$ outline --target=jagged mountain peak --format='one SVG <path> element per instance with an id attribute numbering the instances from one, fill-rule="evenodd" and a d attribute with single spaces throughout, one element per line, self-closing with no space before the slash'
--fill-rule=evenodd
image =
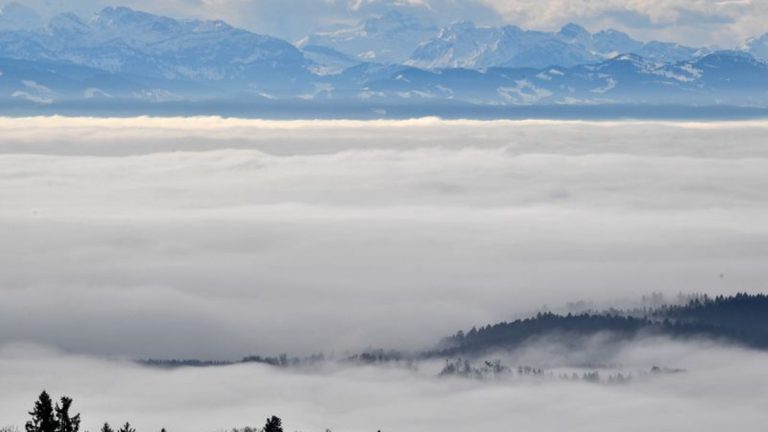
<path id="1" fill-rule="evenodd" d="M 473 22 L 469 21 L 458 21 L 451 24 L 440 29 L 436 37 L 438 39 L 446 39 L 455 40 L 463 35 L 474 32 L 479 29 Z"/>
<path id="2" fill-rule="evenodd" d="M 121 19 L 150 18 L 155 17 L 155 15 L 146 12 L 134 10 L 134 9 L 124 6 L 107 6 L 100 10 L 96 15 L 100 17 L 109 19 L 116 18 Z"/>
<path id="3" fill-rule="evenodd" d="M 123 32 L 124 34 L 131 33 L 135 36 L 147 37 L 173 34 L 185 31 L 194 21 L 184 21 L 136 10 L 126 7 L 107 7 L 98 12 L 90 22 L 93 26 L 103 31 L 114 31 Z"/>
<path id="4" fill-rule="evenodd" d="M 656 69 L 662 65 L 645 58 L 636 54 L 628 53 L 621 54 L 595 65 L 589 65 L 583 66 L 588 70 L 601 73 L 614 74 L 625 74 L 629 73 L 634 74 L 643 73 L 647 73 Z"/>
<path id="5" fill-rule="evenodd" d="M 747 41 L 746 49 L 756 58 L 763 61 L 768 61 L 768 32 L 759 37 L 753 38 Z"/>
<path id="6" fill-rule="evenodd" d="M 8 34 L 5 43 L 0 43 L 0 57 L 65 62 L 118 74 L 125 73 L 150 79 L 183 80 L 190 82 L 231 82 L 248 83 L 257 79 L 261 82 L 286 82 L 309 74 L 309 63 L 299 50 L 286 41 L 253 33 L 232 27 L 222 21 L 209 21 L 176 19 L 123 7 L 106 7 L 86 20 L 72 13 L 57 15 L 51 19 L 45 31 L 29 34 Z M 304 88 L 300 82 L 295 88 Z"/>
<path id="7" fill-rule="evenodd" d="M 445 28 L 445 30 L 462 31 L 466 31 L 475 29 L 478 27 L 472 21 L 464 20 L 454 22 Z"/>
<path id="8" fill-rule="evenodd" d="M 477 27 L 470 23 L 458 23 L 446 28 L 435 38 L 423 44 L 413 53 L 410 64 L 428 68 L 462 67 L 478 69 L 490 67 L 543 67 L 555 65 L 569 66 L 598 60 L 589 47 L 591 36 L 584 28 L 575 26 L 564 26 L 563 34 L 524 30 L 514 25 L 499 27 Z"/>
<path id="9" fill-rule="evenodd" d="M 757 59 L 748 52 L 733 50 L 719 50 L 703 56 L 694 63 L 699 64 L 705 64 L 711 67 L 716 67 L 726 65 L 734 65 L 743 64 L 756 65 L 761 63 Z"/>
<path id="10" fill-rule="evenodd" d="M 656 42 L 643 43 L 635 40 L 623 32 L 610 30 L 593 33 L 575 23 L 566 24 L 557 32 L 552 33 L 541 31 L 524 30 L 514 26 L 494 27 L 476 27 L 469 22 L 444 28 L 435 38 L 420 45 L 409 60 L 409 64 L 427 68 L 464 67 L 479 69 L 490 67 L 531 67 L 538 68 L 555 65 L 568 67 L 588 63 L 597 63 L 624 53 L 634 53 L 658 62 L 679 62 L 699 57 L 705 51 L 672 43 Z"/>
<path id="11" fill-rule="evenodd" d="M 193 32 L 204 32 L 233 31 L 238 30 L 221 20 L 176 19 L 133 9 L 122 7 L 107 7 L 98 12 L 92 19 L 91 24 L 102 29 L 111 29 L 124 32 L 135 32 L 147 36 L 152 34 L 169 36 Z"/>
<path id="12" fill-rule="evenodd" d="M 648 60 L 644 57 L 634 53 L 623 53 L 612 58 L 608 61 L 619 62 L 624 62 L 640 64 L 648 63 Z"/>
<path id="13" fill-rule="evenodd" d="M 625 33 L 614 29 L 607 29 L 596 33 L 592 36 L 594 49 L 609 57 L 616 54 L 636 52 L 644 47 L 643 43 L 634 39 Z"/>
<path id="14" fill-rule="evenodd" d="M 616 38 L 620 38 L 625 39 L 623 38 L 631 39 L 631 37 L 625 33 L 621 31 L 614 29 L 606 29 L 604 30 L 600 30 L 593 35 L 598 36 L 611 37 Z"/>
<path id="15" fill-rule="evenodd" d="M 434 24 L 409 14 L 404 13 L 396 9 L 392 9 L 381 15 L 374 16 L 366 19 L 363 23 L 363 28 L 366 32 L 373 33 L 387 33 L 404 30 L 418 30 L 435 28 Z"/>
<path id="16" fill-rule="evenodd" d="M 760 36 L 753 38 L 749 39 L 749 42 L 753 42 L 751 41 L 762 43 L 768 43 L 768 32 Z"/>
<path id="17" fill-rule="evenodd" d="M 381 15 L 370 16 L 356 25 L 335 26 L 332 30 L 320 31 L 309 35 L 301 39 L 298 43 L 298 47 L 311 46 L 323 46 L 358 60 L 395 64 L 404 63 L 419 44 L 437 35 L 439 28 L 431 21 L 399 9 L 393 9 Z"/>
<path id="18" fill-rule="evenodd" d="M 77 15 L 73 13 L 63 13 L 53 16 L 48 24 L 48 29 L 55 33 L 66 33 L 73 34 L 71 33 L 83 34 L 89 31 L 90 28 L 87 22 Z"/>
<path id="19" fill-rule="evenodd" d="M 582 26 L 575 23 L 569 23 L 560 28 L 559 34 L 565 38 L 572 39 L 591 38 L 591 33 L 587 29 Z"/>

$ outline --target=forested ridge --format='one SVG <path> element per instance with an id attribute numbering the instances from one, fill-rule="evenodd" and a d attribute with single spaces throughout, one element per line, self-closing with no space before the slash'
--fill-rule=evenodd
<path id="1" fill-rule="evenodd" d="M 588 312 L 573 314 L 540 313 L 530 318 L 494 324 L 459 332 L 443 341 L 438 349 L 428 352 L 428 356 L 448 356 L 482 354 L 489 351 L 515 349 L 538 338 L 547 337 L 556 338 L 561 344 L 577 343 L 580 339 L 600 333 L 618 341 L 632 339 L 641 334 L 669 336 L 675 338 L 709 338 L 759 349 L 768 349 L 768 296 L 761 294 L 738 294 L 734 296 L 696 296 L 682 305 L 663 305 L 659 307 L 627 310 L 613 309 L 602 312 Z"/>
<path id="2" fill-rule="evenodd" d="M 600 333 L 608 341 L 618 342 L 631 340 L 641 335 L 681 338 L 707 338 L 757 349 L 768 349 L 768 294 L 738 294 L 733 296 L 721 296 L 693 295 L 685 297 L 681 304 L 658 304 L 646 307 L 626 309 L 591 310 L 575 313 L 542 312 L 528 318 L 476 327 L 455 334 L 442 340 L 436 348 L 413 353 L 378 349 L 331 358 L 321 353 L 303 357 L 252 355 L 235 361 L 171 360 L 147 359 L 139 362 L 147 366 L 171 368 L 180 367 L 209 367 L 248 363 L 259 363 L 277 367 L 309 366 L 331 360 L 346 363 L 369 364 L 399 362 L 407 363 L 425 358 L 468 356 L 480 356 L 493 351 L 513 350 L 542 338 L 548 338 L 566 346 L 577 347 L 586 338 Z"/>

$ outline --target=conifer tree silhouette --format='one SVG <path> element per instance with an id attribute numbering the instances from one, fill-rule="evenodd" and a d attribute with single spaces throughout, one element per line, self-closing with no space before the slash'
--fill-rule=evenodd
<path id="1" fill-rule="evenodd" d="M 270 417 L 272 418 L 267 419 L 263 432 L 283 432 L 282 423 L 280 418 L 275 416 Z"/>
<path id="2" fill-rule="evenodd" d="M 114 432 L 114 431 L 111 426 L 107 423 L 105 422 L 100 431 L 101 432 Z"/>
<path id="3" fill-rule="evenodd" d="M 61 397 L 61 405 L 57 404 L 55 408 L 57 427 L 56 432 L 79 432 L 80 422 L 80 413 L 73 416 L 70 415 L 69 411 L 73 401 L 68 397 Z"/>
<path id="4" fill-rule="evenodd" d="M 29 414 L 33 418 L 25 424 L 25 428 L 26 432 L 57 432 L 59 425 L 54 410 L 51 398 L 46 391 L 43 391 L 36 402 L 33 409 Z"/>
<path id="5" fill-rule="evenodd" d="M 131 426 L 129 422 L 127 422 L 117 431 L 120 432 L 135 432 L 137 431 L 133 428 L 131 428 Z"/>

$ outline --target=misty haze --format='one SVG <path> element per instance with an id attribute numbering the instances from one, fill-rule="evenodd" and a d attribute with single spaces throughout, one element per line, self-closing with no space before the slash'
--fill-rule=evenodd
<path id="1" fill-rule="evenodd" d="M 0 432 L 765 432 L 768 419 L 768 0 L 0 0 Z"/>
<path id="2" fill-rule="evenodd" d="M 269 121 L 210 118 L 170 119 L 93 119 L 27 118 L 1 120 L 3 261 L 0 325 L 3 423 L 22 424 L 29 404 L 41 389 L 76 395 L 77 408 L 88 414 L 84 426 L 93 431 L 106 419 L 132 418 L 139 429 L 219 430 L 261 420 L 253 411 L 279 412 L 299 430 L 440 430 L 451 428 L 498 430 L 514 424 L 524 430 L 592 430 L 592 415 L 624 430 L 715 430 L 738 423 L 740 430 L 758 430 L 765 402 L 765 354 L 725 344 L 642 333 L 622 342 L 586 339 L 575 348 L 545 337 L 508 351 L 454 356 L 474 359 L 473 369 L 492 359 L 514 370 L 499 382 L 438 376 L 447 359 L 418 356 L 458 330 L 536 315 L 543 310 L 566 314 L 579 305 L 593 309 L 652 307 L 648 295 L 677 304 L 681 292 L 717 295 L 760 292 L 768 272 L 768 216 L 766 122 L 711 123 L 515 121 Z M 192 359 L 221 362 L 282 353 L 302 360 L 321 352 L 325 359 L 286 368 L 259 362 L 191 369 L 143 366 L 130 362 L 139 359 Z M 604 379 L 627 375 L 635 378 L 624 386 L 558 380 L 599 367 Z M 400 352 L 403 359 L 372 363 L 349 360 L 350 356 L 378 348 Z M 543 369 L 544 379 L 517 375 L 520 365 Z M 652 367 L 686 372 L 651 375 Z"/>

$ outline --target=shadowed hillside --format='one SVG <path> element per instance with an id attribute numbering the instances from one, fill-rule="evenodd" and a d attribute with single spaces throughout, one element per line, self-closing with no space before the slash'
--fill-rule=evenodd
<path id="1" fill-rule="evenodd" d="M 643 312 L 614 310 L 609 312 L 560 315 L 551 313 L 541 313 L 532 318 L 494 324 L 472 329 L 466 333 L 461 331 L 443 341 L 442 348 L 431 352 L 430 356 L 478 355 L 497 350 L 511 350 L 542 337 L 555 337 L 563 344 L 579 344 L 582 338 L 605 332 L 608 338 L 617 341 L 629 340 L 641 334 L 670 336 L 676 338 L 707 338 L 716 339 L 760 349 L 768 349 L 768 296 L 761 294 L 755 295 L 739 294 L 732 297 L 719 296 L 715 298 L 704 296 L 692 299 L 687 304 L 676 306 L 664 306 Z"/>

